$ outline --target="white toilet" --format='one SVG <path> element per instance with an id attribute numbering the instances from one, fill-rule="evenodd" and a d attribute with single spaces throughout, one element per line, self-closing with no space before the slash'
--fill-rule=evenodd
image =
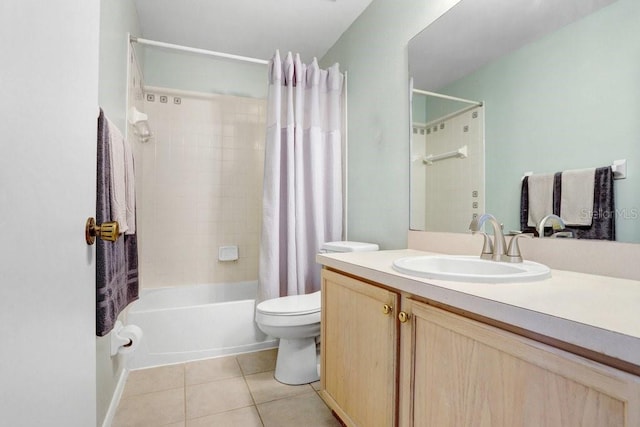
<path id="1" fill-rule="evenodd" d="M 321 308 L 321 293 L 318 291 L 310 294 L 287 296 L 264 301 L 256 306 L 256 322 L 258 326 L 264 333 L 280 340 L 276 365 L 275 378 L 280 382 L 293 385 L 306 384 L 319 380 L 319 375 L 317 362 L 316 339 L 320 334 Z M 321 252 L 338 252 L 371 251 L 379 250 L 377 244 L 343 241 L 341 242 L 329 242 L 322 245 Z"/>

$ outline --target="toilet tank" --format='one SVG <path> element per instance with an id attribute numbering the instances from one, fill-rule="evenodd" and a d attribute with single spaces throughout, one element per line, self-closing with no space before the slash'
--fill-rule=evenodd
<path id="1" fill-rule="evenodd" d="M 372 251 L 376 251 L 380 248 L 377 244 L 361 242 L 347 241 L 336 241 L 332 242 L 327 242 L 322 245 L 320 251 L 322 253 L 350 252 Z"/>

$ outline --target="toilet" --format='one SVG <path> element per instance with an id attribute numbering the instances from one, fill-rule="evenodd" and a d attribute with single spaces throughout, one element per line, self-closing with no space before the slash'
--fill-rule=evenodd
<path id="1" fill-rule="evenodd" d="M 292 385 L 306 384 L 319 380 L 319 371 L 317 362 L 316 339 L 320 334 L 321 308 L 321 292 L 317 291 L 312 294 L 287 296 L 263 301 L 256 306 L 256 322 L 259 328 L 266 334 L 279 339 L 279 346 L 276 364 L 275 377 L 279 382 Z M 328 242 L 322 245 L 321 253 L 340 252 L 369 251 L 377 251 L 379 245 L 368 243 L 345 241 L 338 242 Z"/>

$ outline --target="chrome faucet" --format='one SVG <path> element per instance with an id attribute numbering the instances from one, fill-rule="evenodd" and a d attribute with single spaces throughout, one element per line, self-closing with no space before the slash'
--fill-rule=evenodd
<path id="1" fill-rule="evenodd" d="M 518 238 L 530 238 L 534 235 L 527 233 L 513 235 L 507 249 L 505 238 L 501 226 L 493 215 L 486 213 L 473 219 L 469 227 L 473 234 L 480 232 L 484 237 L 484 242 L 482 252 L 480 256 L 483 259 L 515 263 L 522 263 L 523 261 L 518 243 Z M 491 238 L 487 234 L 480 231 L 481 228 L 487 220 L 492 225 L 494 233 L 494 239 L 492 244 Z"/>
<path id="2" fill-rule="evenodd" d="M 473 219 L 469 227 L 473 234 L 480 232 L 483 225 L 487 220 L 492 225 L 494 234 L 493 244 L 492 245 L 489 236 L 483 233 L 485 240 L 482 254 L 480 258 L 487 259 L 489 258 L 495 261 L 501 261 L 505 260 L 507 256 L 506 247 L 506 242 L 503 234 L 501 225 L 493 215 L 486 213 Z"/>
<path id="3" fill-rule="evenodd" d="M 562 218 L 554 214 L 549 214 L 540 221 L 537 226 L 537 230 L 539 237 L 545 237 L 544 234 L 545 225 L 546 225 L 548 221 L 551 221 L 553 232 L 555 233 L 564 229 L 565 227 L 565 223 Z"/>

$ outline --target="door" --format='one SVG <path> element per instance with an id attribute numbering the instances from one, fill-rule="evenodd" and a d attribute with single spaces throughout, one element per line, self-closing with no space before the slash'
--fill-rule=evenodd
<path id="1" fill-rule="evenodd" d="M 65 0 L 51 2 L 16 0 L 4 0 L 0 8 L 0 50 L 2 54 L 0 76 L 0 302 L 0 424 L 15 426 L 92 426 L 96 424 L 95 321 L 95 281 L 94 250 L 84 242 L 83 228 L 88 216 L 95 216 L 96 132 L 98 73 L 99 1 Z"/>

